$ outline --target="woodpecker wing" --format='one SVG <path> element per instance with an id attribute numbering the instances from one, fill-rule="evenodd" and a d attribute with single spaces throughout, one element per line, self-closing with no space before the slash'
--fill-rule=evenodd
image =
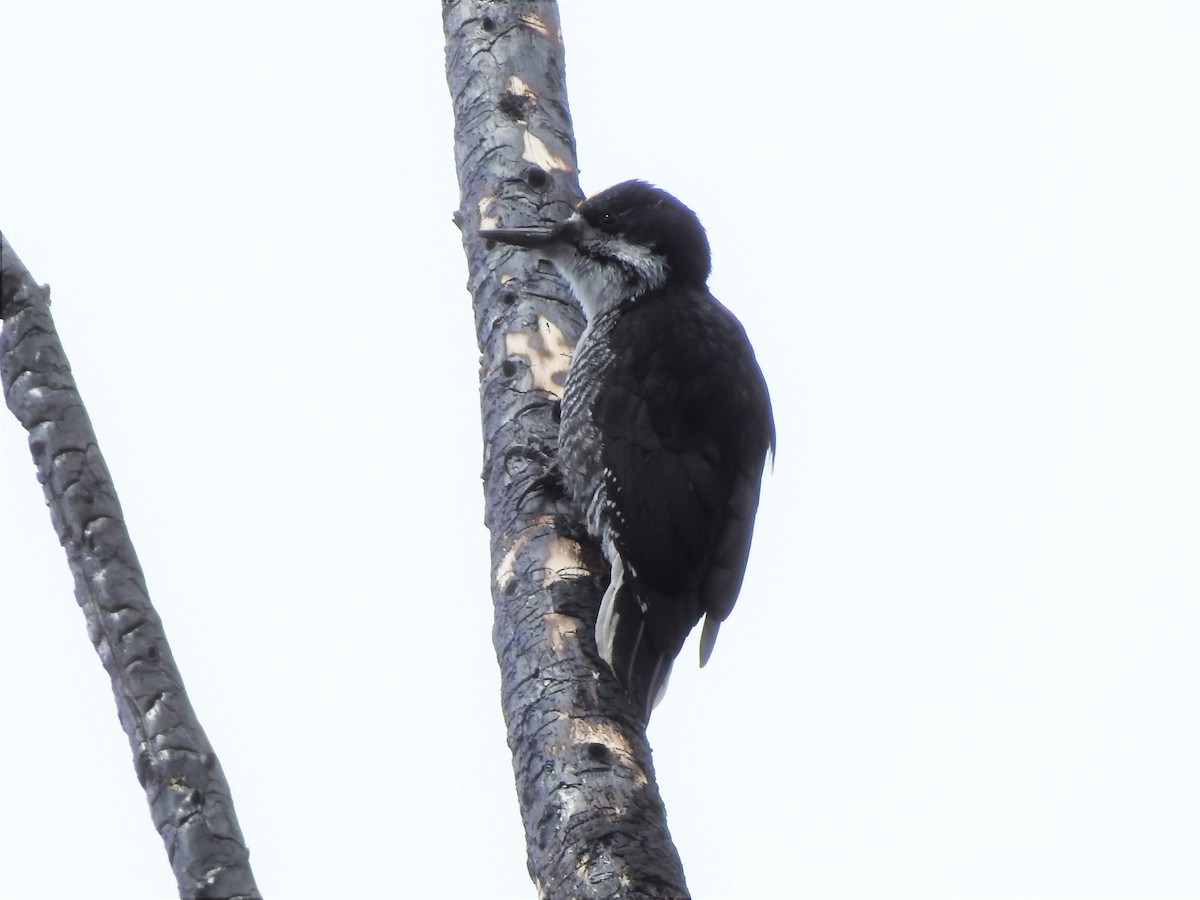
<path id="1" fill-rule="evenodd" d="M 665 674 L 691 629 L 705 615 L 713 625 L 701 653 L 705 661 L 718 623 L 730 614 L 740 589 L 750 544 L 766 452 L 774 448 L 774 430 L 766 385 L 740 323 L 703 288 L 652 291 L 635 300 L 615 327 L 610 346 L 622 347 L 595 402 L 592 416 L 604 437 L 603 458 L 616 547 L 626 567 L 625 576 L 635 597 L 645 633 L 657 654 L 667 662 Z M 651 701 L 661 684 L 652 687 Z"/>

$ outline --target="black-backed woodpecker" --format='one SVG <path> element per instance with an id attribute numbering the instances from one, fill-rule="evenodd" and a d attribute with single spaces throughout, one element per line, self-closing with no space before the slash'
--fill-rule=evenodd
<path id="1" fill-rule="evenodd" d="M 672 664 L 692 628 L 704 617 L 699 664 L 708 662 L 719 627 L 735 604 L 744 577 L 766 457 L 775 451 L 775 429 L 767 386 L 743 326 L 707 289 L 711 260 L 707 236 L 696 215 L 670 194 L 641 181 L 627 181 L 588 198 L 564 221 L 555 225 L 479 231 L 484 238 L 538 251 L 562 273 L 585 312 L 587 325 L 576 348 L 561 404 L 560 467 L 565 485 L 610 564 L 612 576 L 598 614 L 596 641 L 601 654 L 631 693 L 646 720 L 664 692 Z"/>

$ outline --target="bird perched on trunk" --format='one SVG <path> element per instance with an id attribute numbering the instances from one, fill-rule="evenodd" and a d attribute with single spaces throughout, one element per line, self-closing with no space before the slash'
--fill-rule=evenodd
<path id="1" fill-rule="evenodd" d="M 599 611 L 595 638 L 601 655 L 632 694 L 646 720 L 664 692 L 672 664 L 690 631 L 704 617 L 699 664 L 707 663 L 720 625 L 732 610 L 744 577 L 766 457 L 775 450 L 775 431 L 767 386 L 742 325 L 706 288 L 711 266 L 708 238 L 696 215 L 673 196 L 642 181 L 627 181 L 584 200 L 567 220 L 556 225 L 480 231 L 481 237 L 539 251 L 566 279 L 588 319 L 565 384 L 560 427 L 560 466 L 565 485 L 610 564 L 612 577 Z"/>

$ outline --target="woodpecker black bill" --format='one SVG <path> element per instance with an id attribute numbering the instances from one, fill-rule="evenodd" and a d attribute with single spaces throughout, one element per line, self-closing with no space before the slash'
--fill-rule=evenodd
<path id="1" fill-rule="evenodd" d="M 743 326 L 706 288 L 712 261 L 706 234 L 694 212 L 668 193 L 641 181 L 628 181 L 589 197 L 564 223 L 479 231 L 483 238 L 534 250 L 552 261 L 570 285 L 587 318 L 565 386 L 560 429 L 560 465 L 566 487 L 611 566 L 611 580 L 599 609 L 596 638 L 600 653 L 633 696 L 646 721 L 665 690 L 671 667 L 689 632 L 704 617 L 699 664 L 707 663 L 719 628 L 735 604 L 744 578 L 766 458 L 775 451 L 775 431 L 768 389 Z"/>
<path id="2" fill-rule="evenodd" d="M 545 246 L 554 241 L 561 228 L 544 226 L 528 226 L 519 228 L 507 229 L 490 229 L 480 230 L 479 234 L 487 239 L 531 249 Z"/>

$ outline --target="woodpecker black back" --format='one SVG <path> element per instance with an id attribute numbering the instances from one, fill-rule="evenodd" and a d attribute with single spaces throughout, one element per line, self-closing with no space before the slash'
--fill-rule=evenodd
<path id="1" fill-rule="evenodd" d="M 613 569 L 597 620 L 597 645 L 603 657 L 629 689 L 645 719 L 664 691 L 672 664 L 690 631 L 704 617 L 700 665 L 708 660 L 719 626 L 735 605 L 745 571 L 766 455 L 775 451 L 775 433 L 768 390 L 743 327 L 708 291 L 709 249 L 704 230 L 691 210 L 665 192 L 638 181 L 619 184 L 583 202 L 569 219 L 557 226 L 480 232 L 485 237 L 540 249 L 564 274 L 588 316 L 588 325 L 578 344 L 563 399 L 559 447 L 563 480 Z"/>

